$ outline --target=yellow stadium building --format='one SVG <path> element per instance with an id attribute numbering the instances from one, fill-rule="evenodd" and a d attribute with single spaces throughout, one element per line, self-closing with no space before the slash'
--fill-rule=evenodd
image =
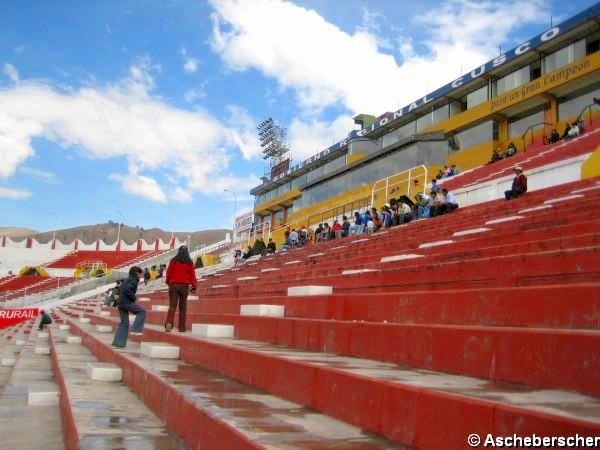
<path id="1" fill-rule="evenodd" d="M 554 128 L 562 135 L 566 124 L 581 119 L 588 131 L 600 124 L 600 109 L 593 100 L 600 96 L 600 5 L 595 5 L 478 67 L 438 89 L 393 112 L 387 112 L 377 117 L 363 113 L 355 117 L 355 129 L 349 132 L 348 137 L 308 159 L 293 166 L 277 167 L 263 178 L 263 183 L 250 191 L 255 198 L 254 210 L 256 230 L 264 230 L 280 244 L 286 227 L 298 228 L 303 225 L 313 228 L 320 223 L 373 205 L 379 207 L 388 199 L 405 194 L 412 198 L 418 192 L 427 191 L 427 184 L 444 165 L 456 165 L 460 172 L 467 172 L 487 164 L 494 149 L 506 149 L 511 141 L 517 147 L 519 154 L 541 148 Z M 579 164 L 588 176 L 599 175 L 598 155 L 586 155 L 586 160 Z M 465 188 L 455 183 L 451 189 Z M 572 180 L 562 179 L 556 183 Z"/>

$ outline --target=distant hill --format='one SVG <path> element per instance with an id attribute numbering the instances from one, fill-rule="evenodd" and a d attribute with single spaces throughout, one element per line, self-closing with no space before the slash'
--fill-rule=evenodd
<path id="1" fill-rule="evenodd" d="M 56 230 L 56 239 L 66 244 L 78 239 L 87 244 L 94 242 L 98 239 L 103 240 L 108 244 L 116 243 L 118 231 L 118 224 L 110 222 L 102 224 L 83 226 L 66 229 Z M 147 229 L 123 225 L 120 236 L 126 243 L 130 244 L 140 239 L 151 242 L 158 238 L 166 241 L 170 239 L 171 232 L 155 228 Z M 223 240 L 226 233 L 230 231 L 225 229 L 215 229 L 191 232 L 176 232 L 175 236 L 184 241 L 191 235 L 191 248 L 203 244 L 208 245 Z M 4 235 L 16 239 L 32 237 L 43 243 L 48 242 L 52 239 L 53 231 L 40 233 L 34 230 L 12 227 L 0 227 L 0 236 Z"/>
<path id="2" fill-rule="evenodd" d="M 35 235 L 39 233 L 38 231 L 26 228 L 10 227 L 0 227 L 0 236 L 5 236 L 18 239 L 30 237 Z"/>

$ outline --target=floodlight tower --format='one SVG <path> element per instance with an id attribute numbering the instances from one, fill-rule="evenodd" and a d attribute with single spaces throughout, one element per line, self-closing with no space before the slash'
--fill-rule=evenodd
<path id="1" fill-rule="evenodd" d="M 258 135 L 261 146 L 263 149 L 263 158 L 266 160 L 270 160 L 270 168 L 271 170 L 290 160 L 286 154 L 291 150 L 287 142 L 287 129 L 278 124 L 276 124 L 273 118 L 269 117 L 257 126 Z"/>

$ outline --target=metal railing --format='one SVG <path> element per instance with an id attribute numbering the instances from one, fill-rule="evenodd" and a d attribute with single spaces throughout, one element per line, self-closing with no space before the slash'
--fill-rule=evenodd
<path id="1" fill-rule="evenodd" d="M 577 121 L 583 121 L 583 117 L 586 112 L 590 113 L 589 114 L 589 122 L 591 126 L 592 124 L 592 107 L 596 106 L 600 106 L 596 103 L 592 103 L 585 106 L 584 107 L 581 112 L 578 116 Z"/>
<path id="2" fill-rule="evenodd" d="M 410 169 L 376 181 L 373 185 L 371 193 L 371 205 L 380 204 L 382 205 L 395 196 L 405 195 L 410 198 L 418 192 L 423 192 L 429 180 L 427 166 L 421 165 Z M 379 200 L 378 196 L 383 190 L 383 200 Z M 420 180 L 423 180 L 422 185 Z"/>
<path id="3" fill-rule="evenodd" d="M 553 129 L 553 125 L 550 123 L 545 122 L 541 122 L 532 125 L 526 129 L 526 131 L 522 134 L 521 138 L 523 142 L 523 150 L 525 153 L 527 145 L 526 139 L 529 132 L 530 134 L 531 132 L 531 143 L 533 143 L 533 132 L 534 128 L 541 126 L 545 127 L 547 126 Z"/>

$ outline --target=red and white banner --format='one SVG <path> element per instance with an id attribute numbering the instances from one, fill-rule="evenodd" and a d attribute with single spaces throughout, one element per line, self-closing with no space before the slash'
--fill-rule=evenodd
<path id="1" fill-rule="evenodd" d="M 0 329 L 6 328 L 12 326 L 29 319 L 34 318 L 38 316 L 39 312 L 38 308 L 25 308 L 21 309 L 0 309 Z"/>

